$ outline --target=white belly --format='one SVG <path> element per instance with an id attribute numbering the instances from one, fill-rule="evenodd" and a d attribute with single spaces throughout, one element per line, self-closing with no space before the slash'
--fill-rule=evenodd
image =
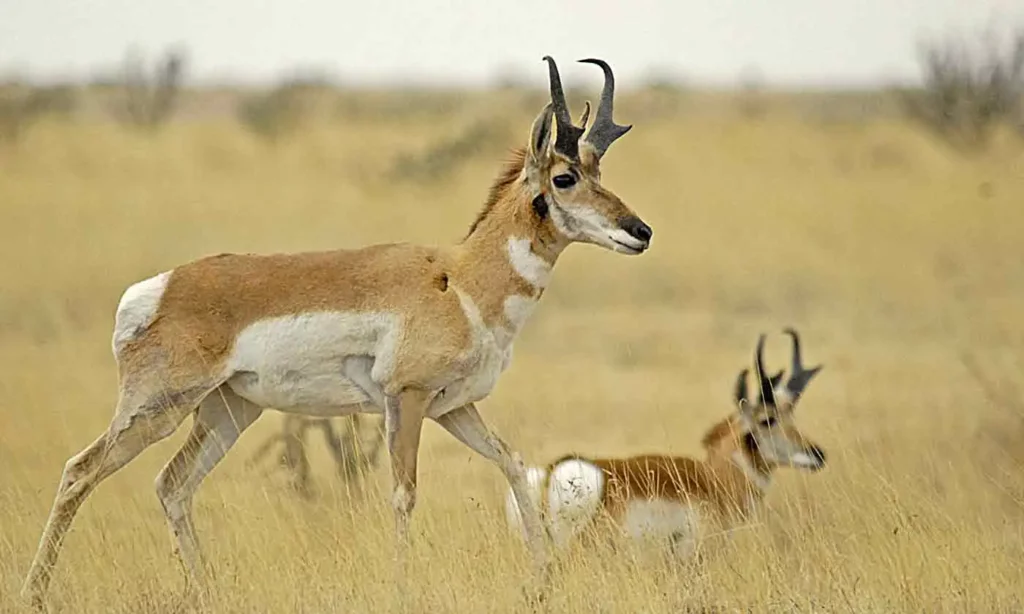
<path id="1" fill-rule="evenodd" d="M 226 383 L 240 396 L 259 406 L 289 412 L 330 415 L 358 411 L 381 411 L 383 400 L 380 388 L 375 382 L 387 377 L 393 367 L 398 318 L 387 314 L 357 314 L 325 312 L 275 318 L 257 322 L 244 329 L 237 339 L 228 363 L 229 370 L 234 374 Z"/>
<path id="2" fill-rule="evenodd" d="M 501 374 L 509 363 L 508 357 L 511 353 L 511 347 L 504 351 L 490 345 L 478 354 L 479 359 L 466 376 L 446 386 L 432 403 L 428 412 L 428 416 L 435 418 L 461 406 L 478 401 L 488 396 L 495 386 Z"/>
<path id="3" fill-rule="evenodd" d="M 688 503 L 656 499 L 652 500 L 637 499 L 629 503 L 622 518 L 622 529 L 628 537 L 639 542 L 654 542 L 658 545 L 669 545 L 675 552 L 677 556 L 685 557 L 693 554 L 699 535 L 699 526 L 700 516 L 696 507 Z"/>
<path id="4" fill-rule="evenodd" d="M 512 353 L 512 335 L 500 327 L 494 330 L 489 329 L 484 323 L 478 309 L 469 296 L 458 288 L 452 285 L 459 298 L 464 313 L 470 326 L 472 341 L 470 348 L 458 359 L 460 376 L 454 381 L 446 385 L 433 401 L 428 411 L 428 416 L 435 418 L 461 406 L 484 399 L 493 390 L 501 374 L 510 365 Z"/>

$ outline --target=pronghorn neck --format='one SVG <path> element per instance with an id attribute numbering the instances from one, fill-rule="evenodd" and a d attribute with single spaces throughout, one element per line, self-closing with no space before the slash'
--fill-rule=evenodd
<path id="1" fill-rule="evenodd" d="M 707 462 L 716 472 L 735 475 L 744 486 L 745 493 L 738 493 L 737 501 L 746 507 L 746 511 L 765 496 L 770 485 L 773 469 L 772 465 L 766 462 L 743 433 L 742 427 L 734 416 L 712 427 L 702 442 L 707 451 Z"/>
<path id="2" fill-rule="evenodd" d="M 531 193 L 523 173 L 523 155 L 519 152 L 495 183 L 485 206 L 467 236 L 457 248 L 456 268 L 451 281 L 472 299 L 488 326 L 502 345 L 507 345 L 522 327 L 546 287 L 555 262 L 568 243 L 555 229 L 543 212 L 534 206 L 536 195 Z"/>
<path id="3" fill-rule="evenodd" d="M 740 470 L 748 482 L 756 488 L 758 493 L 762 496 L 767 492 L 771 482 L 771 467 L 763 463 L 759 457 L 742 447 L 739 447 L 730 454 L 730 462 Z"/>

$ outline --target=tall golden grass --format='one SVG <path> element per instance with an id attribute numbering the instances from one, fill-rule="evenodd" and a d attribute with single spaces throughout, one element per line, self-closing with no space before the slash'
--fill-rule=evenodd
<path id="1" fill-rule="evenodd" d="M 904 123 L 883 119 L 828 124 L 778 112 L 755 121 L 725 114 L 633 113 L 623 106 L 620 119 L 638 124 L 605 158 L 604 180 L 654 227 L 653 249 L 628 259 L 590 247 L 573 247 L 560 261 L 551 288 L 520 339 L 512 366 L 482 409 L 488 421 L 534 463 L 571 451 L 608 455 L 655 451 L 698 454 L 702 431 L 730 411 L 729 384 L 748 363 L 756 334 L 794 325 L 804 334 L 808 361 L 826 363 L 798 410 L 800 425 L 829 452 L 829 467 L 815 475 L 780 471 L 764 512 L 699 567 L 675 567 L 575 552 L 559 573 L 550 605 L 553 612 L 805 611 L 826 612 L 1004 612 L 1024 609 L 1024 377 L 1020 374 L 1024 349 L 1024 148 L 1008 137 L 983 156 L 963 159 Z M 217 119 L 176 122 L 151 138 L 96 121 L 39 125 L 18 147 L 0 154 L 0 610 L 19 611 L 18 595 L 64 463 L 107 425 L 117 393 L 109 342 L 114 306 L 127 284 L 211 252 L 304 250 L 402 240 L 442 244 L 460 240 L 500 166 L 503 149 L 525 140 L 532 117 L 498 101 L 456 116 L 349 122 L 321 120 L 279 147 L 268 147 L 229 121 Z M 393 605 L 391 521 L 384 468 L 364 501 L 349 501 L 319 453 L 319 496 L 300 502 L 276 480 L 243 466 L 250 452 L 278 423 L 273 413 L 257 423 L 202 487 L 195 506 L 199 531 L 218 576 L 211 612 L 381 612 Z M 420 501 L 415 515 L 411 590 L 416 612 L 506 612 L 521 609 L 520 589 L 530 578 L 524 548 L 503 526 L 501 473 L 430 424 L 421 454 Z M 171 612 L 179 606 L 183 582 L 153 489 L 153 478 L 183 439 L 184 428 L 101 485 L 80 512 L 66 543 L 49 600 L 63 612 Z M 502 113 L 510 135 L 434 181 L 403 181 L 389 173 L 401 153 L 424 151 L 495 111 Z M 776 334 L 766 354 L 773 369 L 789 360 L 786 340 Z"/>

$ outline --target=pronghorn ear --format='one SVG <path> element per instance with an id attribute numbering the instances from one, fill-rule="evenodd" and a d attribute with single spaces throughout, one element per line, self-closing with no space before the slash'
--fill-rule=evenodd
<path id="1" fill-rule="evenodd" d="M 532 126 L 529 147 L 528 149 L 530 160 L 534 165 L 540 165 L 544 163 L 549 159 L 553 137 L 552 123 L 553 113 L 552 105 L 549 103 L 535 120 Z"/>
<path id="2" fill-rule="evenodd" d="M 590 101 L 585 101 L 585 108 L 581 115 L 579 122 L 581 129 L 585 131 L 587 127 L 588 122 L 591 109 Z"/>
<path id="3" fill-rule="evenodd" d="M 738 374 L 734 388 L 734 401 L 738 410 L 742 413 L 748 412 L 750 408 L 750 402 L 747 382 L 749 369 L 744 369 Z"/>

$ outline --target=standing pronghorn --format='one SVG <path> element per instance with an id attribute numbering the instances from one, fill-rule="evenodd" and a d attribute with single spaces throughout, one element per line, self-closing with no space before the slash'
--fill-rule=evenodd
<path id="1" fill-rule="evenodd" d="M 770 377 L 764 371 L 762 357 L 765 335 L 760 335 L 755 355 L 755 369 L 760 391 L 756 404 L 749 401 L 747 389 L 748 368 L 740 372 L 734 393 L 737 411 L 711 428 L 701 441 L 707 452 L 707 460 L 659 455 L 645 455 L 619 459 L 595 459 L 569 454 L 544 468 L 530 468 L 528 474 L 534 505 L 539 506 L 557 546 L 566 546 L 571 538 L 600 521 L 609 522 L 630 540 L 650 540 L 670 546 L 675 556 L 686 557 L 693 552 L 703 528 L 712 523 L 727 527 L 747 517 L 766 494 L 774 469 L 784 465 L 817 471 L 825 466 L 825 452 L 798 431 L 793 421 L 795 407 L 808 382 L 823 368 L 819 365 L 809 369 L 803 367 L 799 337 L 794 329 L 786 329 L 793 342 L 792 368 L 785 386 L 780 388 L 783 373 Z M 510 496 L 506 501 L 507 520 L 515 530 L 522 525 L 516 500 Z"/>
<path id="2" fill-rule="evenodd" d="M 369 425 L 364 424 L 367 415 L 356 413 L 339 419 L 344 423 L 344 432 L 340 435 L 335 429 L 334 418 L 305 416 L 300 414 L 289 414 L 285 416 L 281 430 L 270 437 L 254 452 L 249 462 L 254 464 L 269 454 L 280 444 L 283 449 L 279 457 L 280 463 L 290 474 L 289 481 L 293 490 L 306 499 L 311 498 L 310 475 L 310 464 L 307 447 L 307 437 L 312 429 L 320 430 L 344 486 L 354 492 L 361 492 L 366 472 L 376 467 L 384 441 L 381 422 L 376 415 Z"/>
<path id="3" fill-rule="evenodd" d="M 427 247 L 401 243 L 323 252 L 273 255 L 223 254 L 194 261 L 129 287 L 117 309 L 112 345 L 119 371 L 119 400 L 108 430 L 67 462 L 33 562 L 24 584 L 22 595 L 41 605 L 63 539 L 78 508 L 98 484 L 154 443 L 170 435 L 187 416 L 195 418 L 187 442 L 156 478 L 156 490 L 189 578 L 201 581 L 203 567 L 191 514 L 192 497 L 200 483 L 265 408 L 310 415 L 335 416 L 361 412 L 384 412 L 393 483 L 392 499 L 401 561 L 415 499 L 417 456 L 423 419 L 434 420 L 460 441 L 499 466 L 523 506 L 531 553 L 538 570 L 546 578 L 547 556 L 542 523 L 529 498 L 525 469 L 519 456 L 484 424 L 474 404 L 488 395 L 511 360 L 512 342 L 543 293 L 557 258 L 571 242 L 591 243 L 623 254 L 638 255 L 648 249 L 653 230 L 600 182 L 600 160 L 610 145 L 630 129 L 612 122 L 614 77 L 603 60 L 587 59 L 602 68 L 605 81 L 592 127 L 585 135 L 589 102 L 579 127 L 572 123 L 555 62 L 547 56 L 551 101 L 534 121 L 527 146 L 516 154 L 490 189 L 489 198 L 462 242 L 450 247 Z"/>

